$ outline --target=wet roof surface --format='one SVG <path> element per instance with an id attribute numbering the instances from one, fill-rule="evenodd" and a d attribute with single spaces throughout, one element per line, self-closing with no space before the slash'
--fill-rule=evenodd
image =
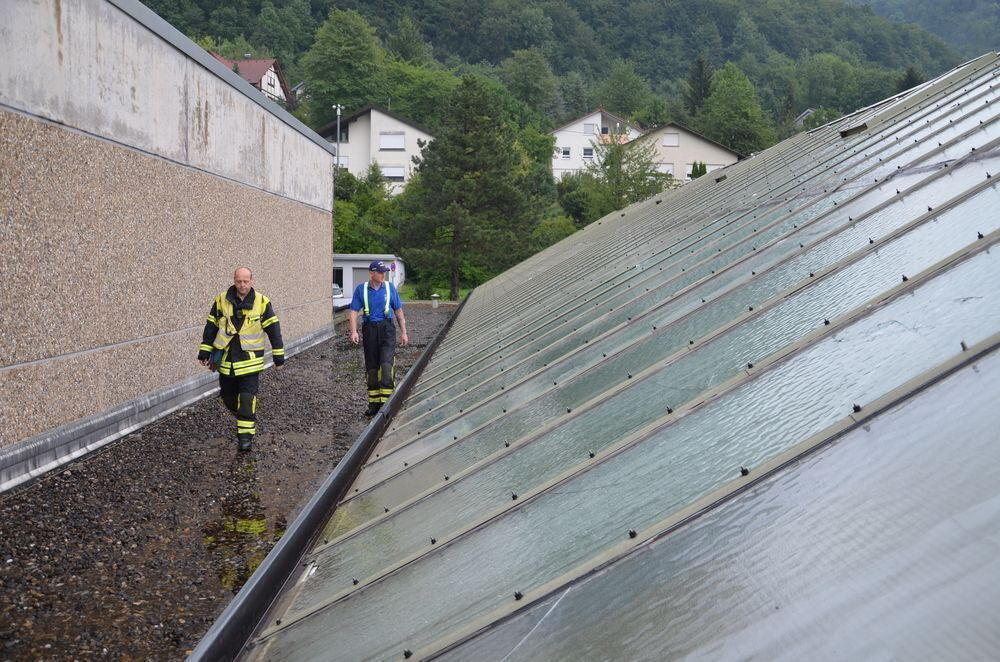
<path id="1" fill-rule="evenodd" d="M 1000 68 L 991 53 L 906 94 L 787 141 L 681 188 L 614 213 L 476 289 L 319 540 L 297 579 L 247 653 L 255 659 L 417 659 L 443 655 L 458 659 L 624 659 L 790 657 L 826 650 L 853 657 L 938 657 L 950 651 L 976 657 L 1000 643 L 992 618 L 1000 598 L 983 588 L 1000 582 L 1000 484 L 995 439 L 1000 333 L 1000 177 Z"/>

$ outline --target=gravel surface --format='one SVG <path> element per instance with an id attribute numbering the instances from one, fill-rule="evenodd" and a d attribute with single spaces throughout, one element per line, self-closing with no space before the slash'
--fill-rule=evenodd
<path id="1" fill-rule="evenodd" d="M 0 495 L 0 660 L 67 660 L 100 657 L 125 660 L 180 659 L 190 652 L 367 424 L 362 353 L 346 339 L 346 325 L 338 326 L 338 336 L 291 358 L 281 370 L 267 369 L 260 382 L 257 440 L 251 453 L 236 452 L 235 422 L 216 397 L 205 399 L 152 424 L 95 453 L 33 483 Z M 397 374 L 400 380 L 455 308 L 408 304 L 406 310 L 411 346 L 397 352 Z"/>

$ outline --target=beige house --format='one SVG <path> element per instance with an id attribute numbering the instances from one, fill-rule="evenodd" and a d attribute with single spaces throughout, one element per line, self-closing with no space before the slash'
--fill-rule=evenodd
<path id="1" fill-rule="evenodd" d="M 642 135 L 636 142 L 652 142 L 655 152 L 654 161 L 659 171 L 670 174 L 680 181 L 689 181 L 693 165 L 696 161 L 705 163 L 708 172 L 733 164 L 739 159 L 741 155 L 698 133 L 675 123 L 671 123 L 664 126 L 653 129 Z"/>
<path id="2" fill-rule="evenodd" d="M 583 172 L 595 158 L 596 146 L 611 140 L 612 136 L 619 135 L 622 142 L 629 142 L 642 135 L 641 127 L 605 110 L 599 108 L 551 132 L 555 139 L 555 150 L 552 164 L 553 176 L 557 181 L 567 174 Z"/>
<path id="3" fill-rule="evenodd" d="M 431 134 L 411 121 L 378 106 L 370 105 L 340 119 L 339 166 L 348 170 L 351 174 L 360 177 L 365 175 L 371 164 L 377 164 L 394 193 L 400 193 L 414 170 L 413 157 L 419 155 L 421 150 L 418 141 L 426 143 L 434 139 Z M 318 133 L 331 143 L 337 143 L 337 126 L 334 122 L 319 129 Z"/>

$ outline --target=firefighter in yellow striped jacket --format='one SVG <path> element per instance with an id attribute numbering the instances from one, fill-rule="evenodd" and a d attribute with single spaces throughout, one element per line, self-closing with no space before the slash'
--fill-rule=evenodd
<path id="1" fill-rule="evenodd" d="M 208 316 L 198 354 L 198 361 L 219 373 L 220 395 L 226 407 L 236 416 L 238 445 L 241 451 L 250 451 L 256 430 L 256 415 L 259 374 L 264 370 L 265 334 L 270 341 L 274 364 L 280 368 L 285 359 L 279 321 L 268 298 L 253 289 L 253 276 L 250 268 L 240 267 L 234 271 L 234 285 L 216 297 Z"/>

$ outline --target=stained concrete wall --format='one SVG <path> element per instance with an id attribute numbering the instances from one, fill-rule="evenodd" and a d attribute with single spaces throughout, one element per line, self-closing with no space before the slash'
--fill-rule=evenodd
<path id="1" fill-rule="evenodd" d="M 329 328 L 331 321 L 331 242 L 332 154 L 323 141 L 223 67 L 200 61 L 193 45 L 137 3 L 120 0 L 14 0 L 0 3 L 0 408 L 0 455 L 26 439 L 204 373 L 194 358 L 212 297 L 231 283 L 233 266 L 246 263 L 254 269 L 258 289 L 273 298 L 287 343 Z"/>

